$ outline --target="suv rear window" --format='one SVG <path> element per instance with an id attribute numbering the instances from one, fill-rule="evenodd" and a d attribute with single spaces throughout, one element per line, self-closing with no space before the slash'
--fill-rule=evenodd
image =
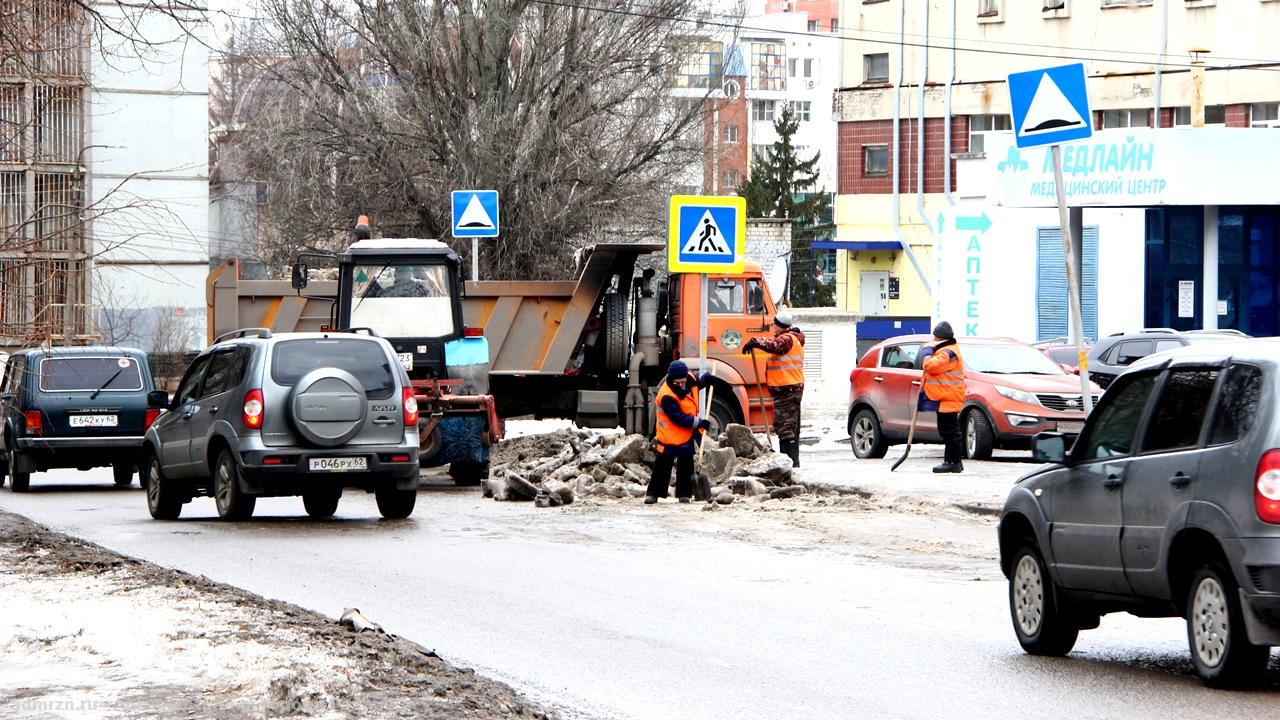
<path id="1" fill-rule="evenodd" d="M 275 346 L 271 370 L 273 380 L 283 386 L 292 386 L 310 371 L 325 367 L 339 368 L 352 374 L 359 380 L 370 399 L 387 399 L 395 388 L 395 380 L 390 360 L 379 344 L 369 340 L 334 338 L 316 339 L 283 340 Z"/>
<path id="2" fill-rule="evenodd" d="M 134 358 L 120 357 L 72 357 L 52 358 L 46 357 L 40 363 L 40 391 L 45 392 L 86 391 L 140 391 L 143 387 L 142 376 L 137 362 Z"/>

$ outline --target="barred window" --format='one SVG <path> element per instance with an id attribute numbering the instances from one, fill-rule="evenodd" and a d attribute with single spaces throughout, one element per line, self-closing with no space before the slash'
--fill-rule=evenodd
<path id="1" fill-rule="evenodd" d="M 57 87 L 38 85 L 34 88 L 35 98 L 35 137 L 39 161 L 72 163 L 79 161 L 82 141 L 82 118 L 81 89 L 71 87 Z"/>
<path id="2" fill-rule="evenodd" d="M 84 69 L 83 64 L 86 36 L 83 9 L 80 3 L 70 0 L 36 0 L 30 4 L 32 42 L 28 47 L 39 48 L 34 57 L 36 67 L 40 74 L 67 77 L 82 77 Z"/>
<path id="3" fill-rule="evenodd" d="M 41 173 L 36 176 L 35 198 L 36 202 L 35 215 L 36 250 L 48 252 L 62 252 L 73 251 L 79 248 L 78 235 L 81 228 L 80 219 L 80 181 L 78 176 L 58 173 Z"/>
<path id="4" fill-rule="evenodd" d="M 23 151 L 23 128 L 25 121 L 25 109 L 23 99 L 23 84 L 0 84 L 0 162 L 19 162 L 25 159 Z"/>
<path id="5" fill-rule="evenodd" d="M 17 259 L 0 259 L 0 335 L 19 336 L 27 333 L 24 313 L 28 288 L 26 280 L 27 276 L 25 262 Z"/>
<path id="6" fill-rule="evenodd" d="M 17 172 L 2 172 L 0 176 L 0 249 L 9 250 L 20 250 L 25 205 L 24 200 L 25 190 L 23 173 Z"/>
<path id="7" fill-rule="evenodd" d="M 37 262 L 34 266 L 34 322 L 37 334 L 43 337 L 62 335 L 68 318 L 69 290 L 68 286 L 69 262 L 65 260 L 46 260 Z"/>

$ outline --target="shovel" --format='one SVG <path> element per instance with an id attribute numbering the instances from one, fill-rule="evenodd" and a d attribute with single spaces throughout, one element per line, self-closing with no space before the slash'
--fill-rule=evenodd
<path id="1" fill-rule="evenodd" d="M 891 466 L 891 472 L 897 469 L 907 458 L 911 450 L 914 432 L 919 411 L 920 400 L 918 392 L 913 408 L 905 451 L 903 455 Z"/>
<path id="2" fill-rule="evenodd" d="M 751 353 L 753 364 L 753 369 L 756 377 L 759 400 L 765 422 L 765 428 L 767 443 L 767 449 L 771 452 L 773 452 L 771 430 L 771 422 L 765 404 L 765 397 L 762 377 L 759 371 L 758 360 L 755 348 L 752 348 Z"/>

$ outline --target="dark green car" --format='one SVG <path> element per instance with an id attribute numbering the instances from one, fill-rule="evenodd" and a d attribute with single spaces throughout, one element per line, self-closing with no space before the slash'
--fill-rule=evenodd
<path id="1" fill-rule="evenodd" d="M 144 432 L 159 412 L 148 407 L 147 395 L 155 389 L 146 353 L 135 349 L 115 347 L 35 348 L 16 352 L 8 358 L 0 390 L 0 415 L 3 431 L 0 437 L 0 478 L 7 476 L 15 493 L 28 490 L 31 473 L 61 468 L 113 467 L 115 484 L 130 485 L 139 460 Z"/>

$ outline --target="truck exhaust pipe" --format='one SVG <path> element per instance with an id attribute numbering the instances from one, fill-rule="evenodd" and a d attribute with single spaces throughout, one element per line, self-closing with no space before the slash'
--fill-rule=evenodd
<path id="1" fill-rule="evenodd" d="M 636 351 L 641 357 L 641 363 L 645 366 L 658 366 L 660 357 L 658 330 L 658 298 L 654 288 L 655 270 L 646 268 L 641 275 L 639 298 L 636 313 L 637 334 Z M 637 370 L 633 366 L 632 377 L 637 376 Z"/>

